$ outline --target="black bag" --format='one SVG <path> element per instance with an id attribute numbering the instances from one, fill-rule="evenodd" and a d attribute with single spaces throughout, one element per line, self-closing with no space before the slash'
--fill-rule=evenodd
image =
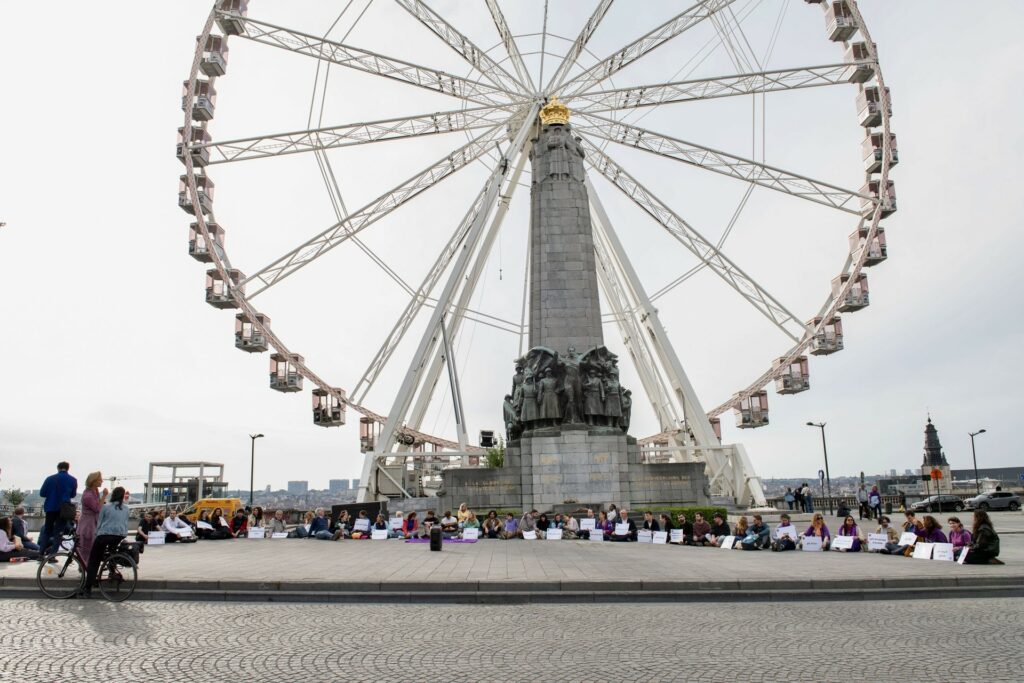
<path id="1" fill-rule="evenodd" d="M 59 512 L 60 519 L 64 521 L 74 521 L 77 511 L 77 507 L 74 503 L 66 502 L 61 504 Z"/>

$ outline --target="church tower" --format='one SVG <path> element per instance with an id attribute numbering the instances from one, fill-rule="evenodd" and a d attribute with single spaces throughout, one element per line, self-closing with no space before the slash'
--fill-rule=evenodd
<path id="1" fill-rule="evenodd" d="M 948 469 L 949 465 L 944 454 L 938 435 L 937 430 L 931 420 L 929 414 L 925 430 L 925 434 L 924 455 L 922 467 L 924 469 L 930 470 L 935 467 Z"/>

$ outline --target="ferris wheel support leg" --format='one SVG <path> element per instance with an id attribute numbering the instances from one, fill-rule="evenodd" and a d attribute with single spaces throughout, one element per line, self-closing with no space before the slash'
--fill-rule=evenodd
<path id="1" fill-rule="evenodd" d="M 470 230 L 442 291 L 438 296 L 436 305 L 380 434 L 378 455 L 389 453 L 394 445 L 396 435 L 407 417 L 416 389 L 421 383 L 423 373 L 438 341 L 441 319 L 447 312 L 457 289 L 461 286 L 466 275 L 470 260 L 476 250 L 482 236 L 489 211 L 481 210 Z M 501 190 L 508 179 L 507 173 L 511 164 L 511 156 L 523 147 L 535 123 L 540 105 L 535 102 L 531 107 L 512 143 L 503 154 L 502 160 L 497 164 L 488 181 L 488 191 L 483 207 L 494 206 Z"/>

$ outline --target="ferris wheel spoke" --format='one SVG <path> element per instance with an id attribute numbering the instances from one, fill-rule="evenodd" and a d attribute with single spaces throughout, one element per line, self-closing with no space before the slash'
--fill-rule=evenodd
<path id="1" fill-rule="evenodd" d="M 761 186 L 859 216 L 863 213 L 860 207 L 862 202 L 875 203 L 875 198 L 765 164 L 681 140 L 673 137 L 592 114 L 581 114 L 580 118 L 585 119 L 590 125 L 577 125 L 576 129 L 602 139 L 618 143 Z"/>
<path id="2" fill-rule="evenodd" d="M 788 337 L 794 341 L 799 341 L 807 331 L 795 315 L 698 232 L 661 200 L 626 171 L 623 167 L 602 151 L 588 137 L 583 137 L 582 145 L 586 151 L 588 164 L 617 188 L 682 244 L 774 324 Z"/>
<path id="3" fill-rule="evenodd" d="M 519 98 L 519 94 L 485 83 L 473 81 L 439 70 L 418 65 L 315 36 L 245 17 L 234 17 L 244 23 L 245 29 L 241 36 L 250 40 L 365 72 L 407 83 L 483 105 L 508 106 L 511 100 Z"/>
<path id="4" fill-rule="evenodd" d="M 702 0 L 646 34 L 640 38 L 619 49 L 611 55 L 565 83 L 563 87 L 565 98 L 589 90 L 622 69 L 643 57 L 662 45 L 704 21 L 736 0 Z"/>
<path id="5" fill-rule="evenodd" d="M 612 4 L 614 0 L 600 0 L 598 5 L 569 49 L 555 73 L 549 81 L 546 87 L 547 92 L 555 92 L 564 81 L 573 65 L 585 49 L 587 44 Z"/>
<path id="6" fill-rule="evenodd" d="M 420 0 L 395 0 L 400 5 L 460 55 L 463 59 L 497 86 L 506 91 L 523 93 L 527 90 L 526 85 L 518 80 L 470 40 Z"/>
<path id="7" fill-rule="evenodd" d="M 285 133 L 266 135 L 194 145 L 192 151 L 209 150 L 211 164 L 249 160 L 329 149 L 389 140 L 424 136 L 490 127 L 508 120 L 511 112 L 497 107 L 477 107 L 417 115 Z"/>
<path id="8" fill-rule="evenodd" d="M 513 35 L 496 0 L 486 0 L 486 3 L 502 42 L 508 54 L 519 81 L 529 90 L 536 89 L 533 80 L 524 62 Z"/>
<path id="9" fill-rule="evenodd" d="M 592 112 L 615 111 L 689 101 L 800 89 L 850 83 L 854 70 L 862 64 L 855 63 L 840 63 L 828 65 L 738 74 L 668 83 L 637 86 L 584 93 L 572 97 L 573 112 Z"/>
<path id="10" fill-rule="evenodd" d="M 242 286 L 253 285 L 257 286 L 247 296 L 251 298 L 261 293 L 390 213 L 416 196 L 483 156 L 500 138 L 505 130 L 503 124 L 493 127 L 401 184 L 276 260 L 242 282 Z"/>

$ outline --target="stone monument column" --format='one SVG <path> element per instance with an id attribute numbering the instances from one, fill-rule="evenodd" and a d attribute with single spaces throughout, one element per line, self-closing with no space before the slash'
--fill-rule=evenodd
<path id="1" fill-rule="evenodd" d="M 568 109 L 555 99 L 545 107 L 531 151 L 532 172 L 530 233 L 531 240 L 530 307 L 530 347 L 544 347 L 563 353 L 572 346 L 581 353 L 603 344 L 594 248 L 582 151 L 572 132 Z"/>

